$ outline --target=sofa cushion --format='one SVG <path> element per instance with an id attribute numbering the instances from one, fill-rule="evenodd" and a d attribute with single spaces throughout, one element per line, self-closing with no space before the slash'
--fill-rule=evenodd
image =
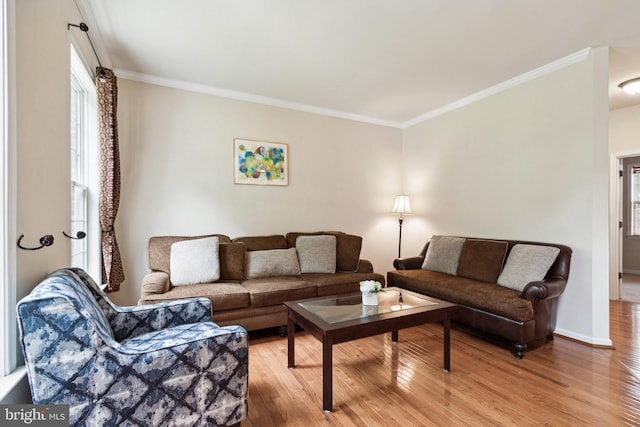
<path id="1" fill-rule="evenodd" d="M 300 278 L 305 281 L 314 284 L 317 288 L 317 296 L 326 296 L 360 292 L 359 283 L 365 280 L 374 280 L 379 282 L 384 285 L 385 279 L 383 275 L 376 273 L 372 273 L 337 272 L 334 274 L 311 273 L 301 274 Z"/>
<path id="2" fill-rule="evenodd" d="M 534 313 L 532 301 L 520 297 L 520 292 L 492 283 L 479 282 L 474 280 L 433 271 L 417 269 L 418 270 L 397 270 L 388 272 L 388 282 L 398 287 L 478 309 L 519 322 L 525 322 L 533 319 Z"/>
<path id="3" fill-rule="evenodd" d="M 362 240 L 361 236 L 347 234 L 339 231 L 322 231 L 320 232 L 293 232 L 287 233 L 286 237 L 289 247 L 295 247 L 295 243 L 298 237 L 303 236 L 331 235 L 336 237 L 336 271 L 349 272 L 356 272 L 359 268 Z"/>
<path id="4" fill-rule="evenodd" d="M 317 231 L 319 232 L 290 232 L 285 235 L 286 240 L 288 245 L 288 247 L 295 247 L 296 245 L 297 238 L 300 236 L 315 236 L 322 235 L 325 233 L 321 231 Z"/>
<path id="5" fill-rule="evenodd" d="M 247 251 L 252 251 L 276 249 L 287 249 L 288 247 L 286 239 L 284 235 L 269 235 L 265 236 L 250 236 L 234 238 L 231 242 L 240 242 L 245 244 L 247 248 Z"/>
<path id="6" fill-rule="evenodd" d="M 428 247 L 422 267 L 422 269 L 456 275 L 461 251 L 464 243 L 466 239 L 458 237 L 436 235 L 432 237 Z"/>
<path id="7" fill-rule="evenodd" d="M 141 285 L 141 289 L 143 294 L 157 294 L 164 293 L 169 291 L 171 287 L 170 282 L 170 278 L 168 273 L 161 271 L 154 271 L 149 273 L 144 276 Z"/>
<path id="8" fill-rule="evenodd" d="M 238 242 L 219 244 L 220 276 L 220 280 L 239 281 L 243 281 L 245 277 L 246 244 Z"/>
<path id="9" fill-rule="evenodd" d="M 264 250 L 248 251 L 246 259 L 246 278 L 251 279 L 264 277 L 283 276 L 296 276 L 300 274 L 300 269 L 296 248 L 290 248 L 288 249 L 278 249 Z"/>
<path id="10" fill-rule="evenodd" d="M 170 265 L 171 275 L 171 281 L 174 286 L 189 285 L 200 283 L 209 283 L 217 281 L 220 276 L 220 267 L 218 253 L 218 237 L 209 237 L 200 239 L 187 240 L 176 242 L 171 245 Z"/>
<path id="11" fill-rule="evenodd" d="M 517 244 L 511 249 L 504 268 L 497 281 L 499 285 L 519 291 L 522 291 L 528 282 L 543 280 L 560 251 L 557 247 L 543 245 L 521 244 Z"/>
<path id="12" fill-rule="evenodd" d="M 296 241 L 295 246 L 297 252 L 301 273 L 335 273 L 336 269 L 336 236 L 321 235 L 313 236 L 308 235 L 306 236 L 299 236 Z"/>
<path id="13" fill-rule="evenodd" d="M 241 284 L 233 283 L 218 283 L 212 284 L 213 283 L 200 284 L 196 284 L 188 286 L 180 286 L 174 287 L 168 292 L 160 294 L 145 295 L 145 303 L 152 303 L 168 301 L 189 298 L 196 298 L 200 297 L 207 298 L 212 302 L 212 312 L 249 307 L 249 293 Z"/>
<path id="14" fill-rule="evenodd" d="M 337 253 L 336 270 L 344 272 L 354 272 L 358 271 L 362 242 L 362 237 L 359 236 L 341 233 L 330 233 L 336 236 L 337 242 Z"/>
<path id="15" fill-rule="evenodd" d="M 283 304 L 283 302 L 316 297 L 316 286 L 292 276 L 280 276 L 275 277 L 252 279 L 247 280 L 242 284 L 249 293 L 251 307 L 260 307 Z"/>
<path id="16" fill-rule="evenodd" d="M 503 265 L 508 247 L 507 241 L 482 240 L 476 239 L 466 239 L 463 245 L 460 255 L 457 273 L 458 276 L 464 277 L 490 283 L 496 283 Z"/>
<path id="17" fill-rule="evenodd" d="M 217 237 L 219 243 L 229 243 L 231 240 L 228 236 L 220 234 L 210 234 L 212 235 L 192 236 L 159 236 L 151 237 L 148 242 L 148 266 L 153 271 L 163 271 L 170 274 L 170 259 L 171 245 L 176 242 L 181 241 L 199 239 L 209 237 Z"/>

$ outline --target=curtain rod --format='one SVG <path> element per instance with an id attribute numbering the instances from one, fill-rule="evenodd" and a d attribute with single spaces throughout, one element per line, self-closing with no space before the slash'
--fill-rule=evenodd
<path id="1" fill-rule="evenodd" d="M 70 27 L 74 27 L 78 28 L 85 33 L 90 44 L 92 48 L 94 54 L 98 62 L 100 70 L 99 71 L 101 75 L 104 75 L 104 71 L 101 62 L 94 46 L 88 32 L 89 32 L 89 27 L 83 22 L 82 21 L 79 25 L 68 23 L 68 29 L 69 31 Z"/>

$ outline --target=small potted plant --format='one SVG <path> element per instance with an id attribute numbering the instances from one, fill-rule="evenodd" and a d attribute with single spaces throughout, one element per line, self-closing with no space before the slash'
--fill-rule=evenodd
<path id="1" fill-rule="evenodd" d="M 360 281 L 360 290 L 362 294 L 362 305 L 369 305 L 378 306 L 378 293 L 383 291 L 381 283 L 377 281 L 373 280 Z"/>

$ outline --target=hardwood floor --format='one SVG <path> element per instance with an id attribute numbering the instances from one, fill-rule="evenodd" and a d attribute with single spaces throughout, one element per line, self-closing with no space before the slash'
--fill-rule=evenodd
<path id="1" fill-rule="evenodd" d="M 611 304 L 611 337 L 616 350 L 593 348 L 557 336 L 554 341 L 532 347 L 521 360 L 516 359 L 507 348 L 496 346 L 453 327 L 451 333 L 451 373 L 442 371 L 442 327 L 438 323 L 400 330 L 400 343 L 392 344 L 390 333 L 336 345 L 333 351 L 333 412 L 325 413 L 322 409 L 322 344 L 306 332 L 296 333 L 296 368 L 287 369 L 287 340 L 273 331 L 252 333 L 250 337 L 249 388 L 249 417 L 241 423 L 243 427 L 294 426 L 466 426 L 529 426 L 538 425 L 561 426 L 591 425 L 608 426 L 640 425 L 640 304 L 614 300 Z"/>
<path id="2" fill-rule="evenodd" d="M 640 275 L 624 273 L 622 279 L 620 290 L 620 299 L 623 300 L 638 303 L 640 303 Z"/>

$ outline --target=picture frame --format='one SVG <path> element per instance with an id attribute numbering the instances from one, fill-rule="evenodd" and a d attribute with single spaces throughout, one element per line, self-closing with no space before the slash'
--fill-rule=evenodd
<path id="1" fill-rule="evenodd" d="M 289 155 L 288 144 L 271 142 L 242 139 L 236 138 L 234 141 L 234 183 L 239 184 L 258 185 L 287 186 L 289 182 L 289 175 L 288 171 Z"/>

